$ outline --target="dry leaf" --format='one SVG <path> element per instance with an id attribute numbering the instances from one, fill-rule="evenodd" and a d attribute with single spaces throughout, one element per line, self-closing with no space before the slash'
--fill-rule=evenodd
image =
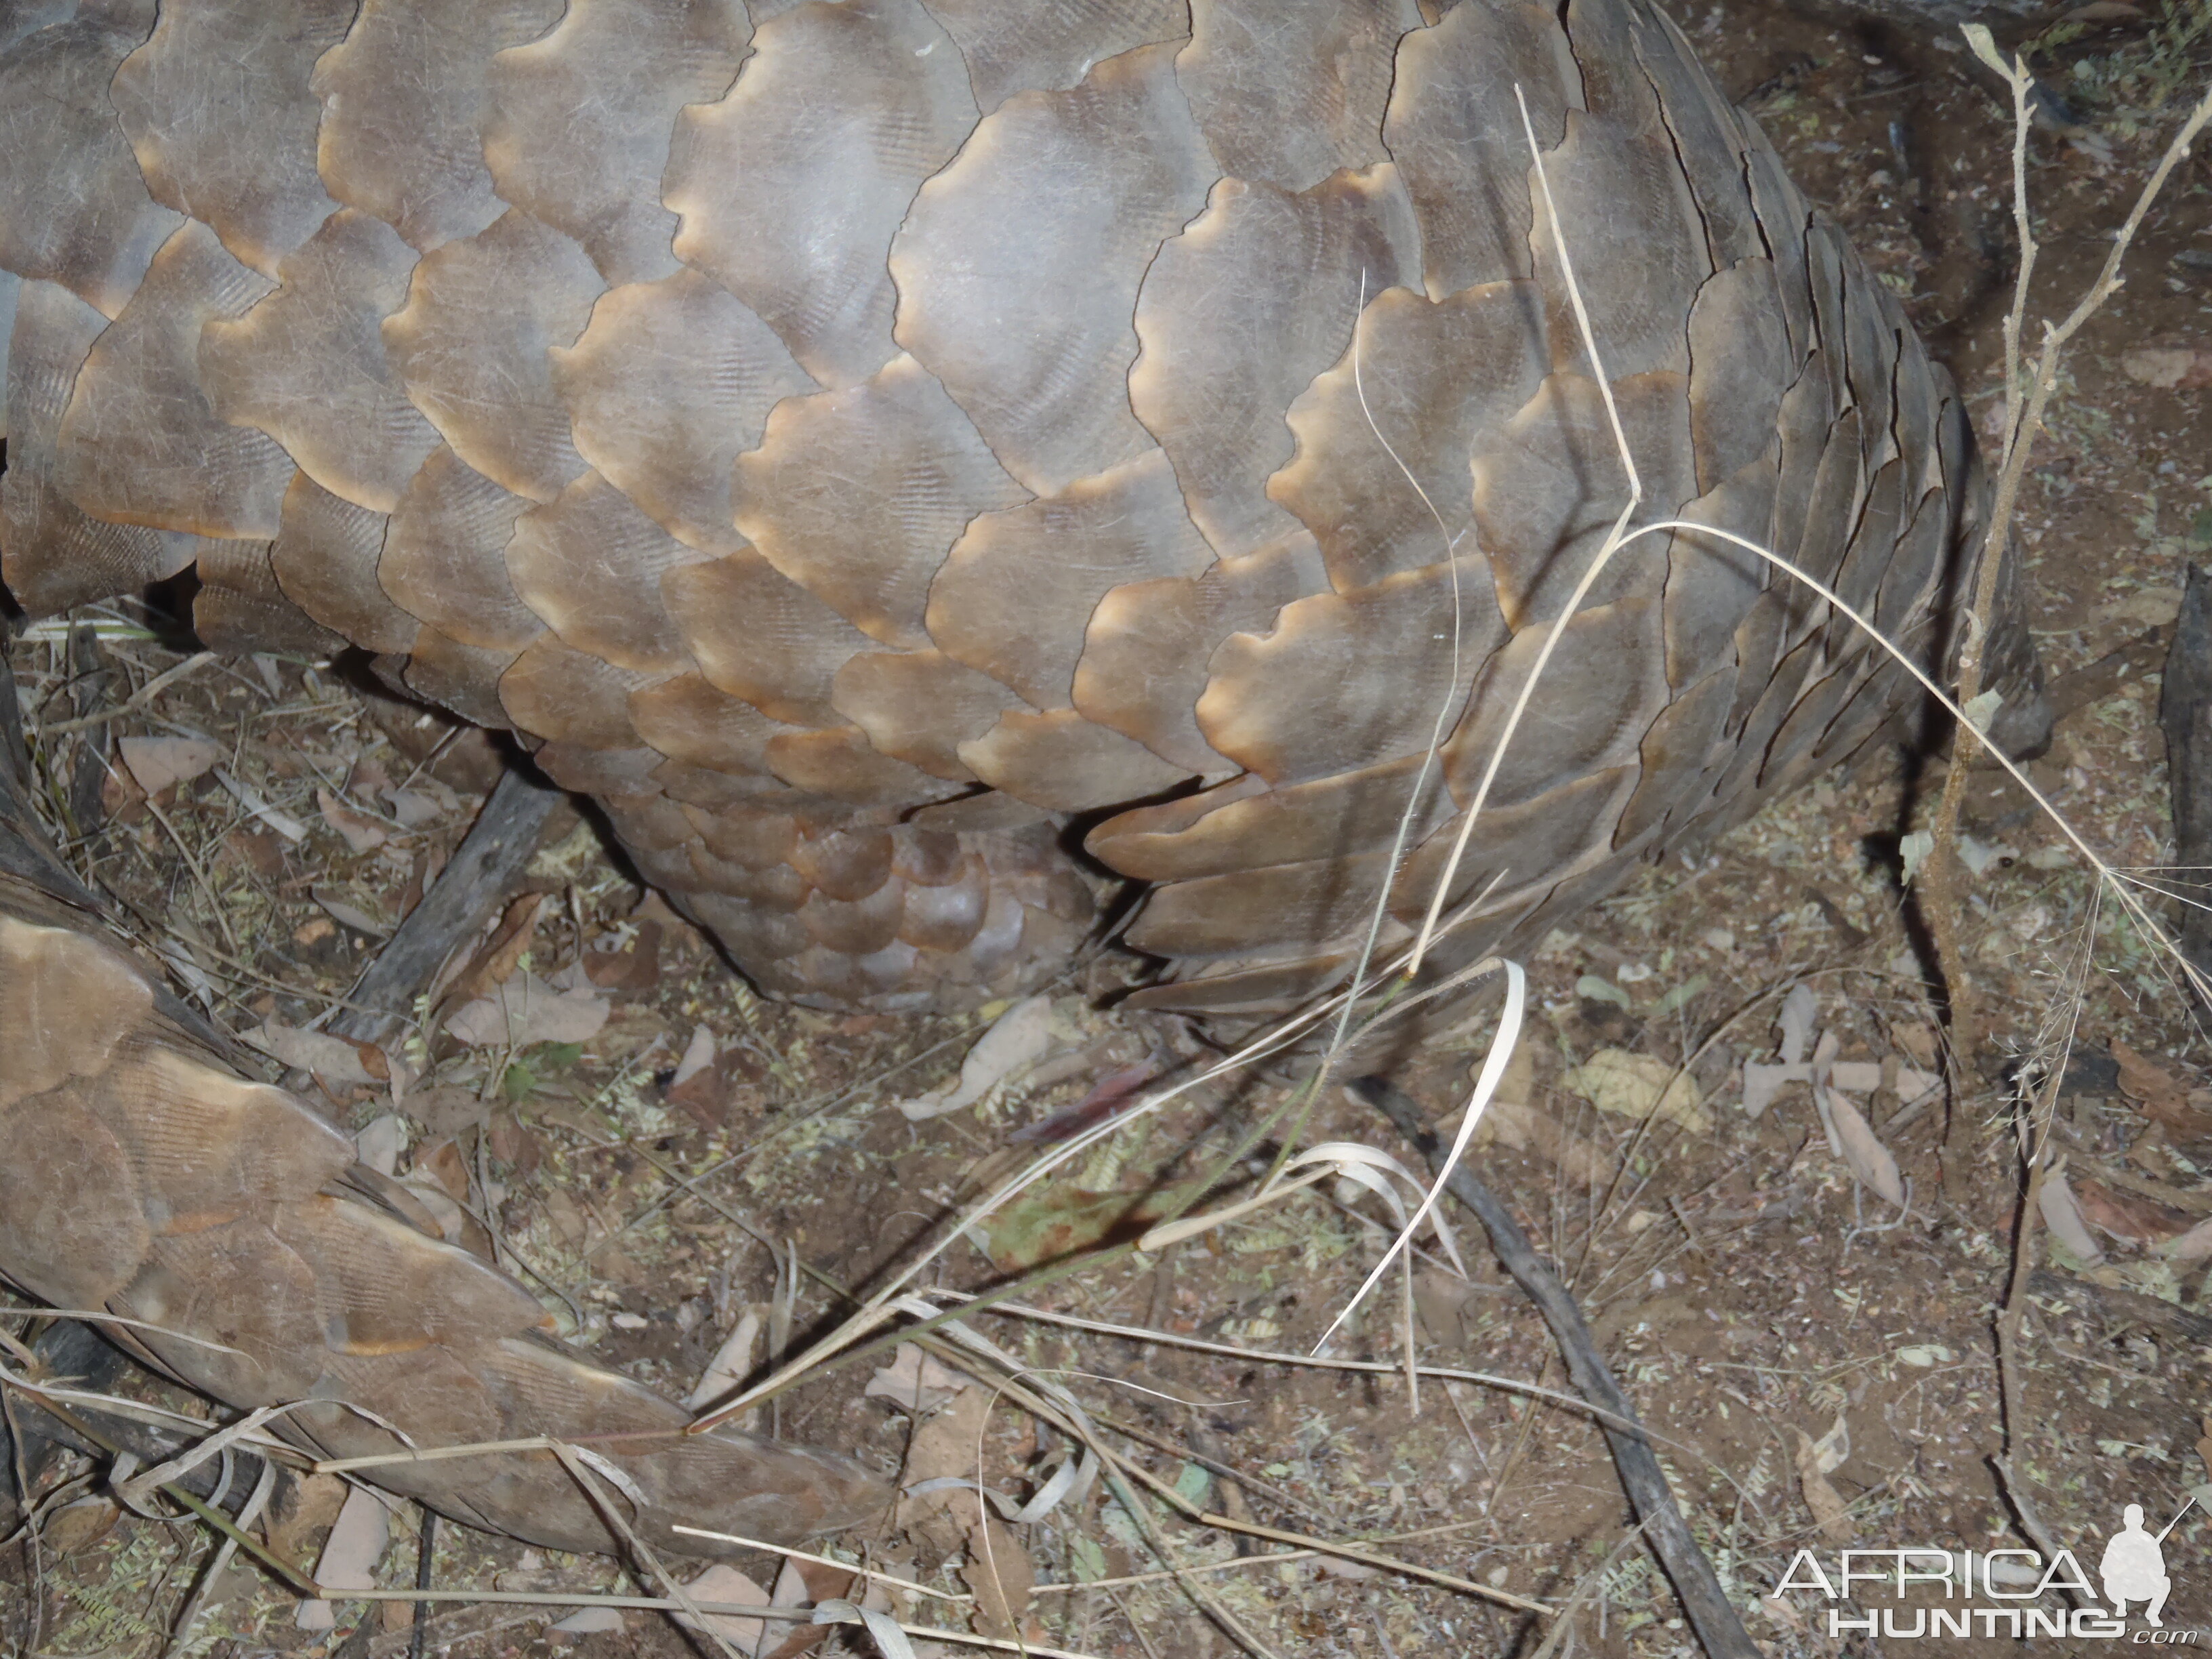
<path id="1" fill-rule="evenodd" d="M 717 1050 L 716 1042 L 710 1028 L 697 1024 L 674 1071 L 671 1085 L 679 1086 L 713 1064 Z"/>
<path id="2" fill-rule="evenodd" d="M 2141 1245 L 2154 1245 L 2181 1237 L 2191 1231 L 2190 1217 L 2146 1197 L 2119 1191 L 2093 1179 L 2086 1179 L 2072 1191 L 2076 1207 L 2084 1222 L 2124 1241 Z"/>
<path id="3" fill-rule="evenodd" d="M 388 838 L 388 831 L 379 821 L 347 805 L 326 787 L 318 787 L 315 795 L 323 820 L 344 840 L 350 851 L 357 854 L 371 851 L 383 845 Z"/>
<path id="4" fill-rule="evenodd" d="M 2212 348 L 2185 344 L 2160 344 L 2139 347 L 2122 354 L 2119 363 L 2128 377 L 2140 384 L 2163 389 L 2194 389 L 2212 386 Z"/>
<path id="5" fill-rule="evenodd" d="M 1902 1209 L 1905 1202 L 1905 1194 L 1897 1162 L 1854 1104 L 1843 1094 L 1830 1092 L 1827 1103 L 1845 1161 L 1857 1179 L 1888 1202 Z"/>
<path id="6" fill-rule="evenodd" d="M 520 895 L 508 904 L 496 927 L 465 962 L 465 965 L 441 987 L 441 998 L 449 1007 L 491 996 L 499 987 L 508 981 L 518 969 L 521 959 L 534 941 L 536 925 L 545 895 L 533 892 Z"/>
<path id="7" fill-rule="evenodd" d="M 446 801 L 430 791 L 410 788 L 386 788 L 380 792 L 391 805 L 393 817 L 404 830 L 416 830 L 434 823 L 458 807 L 458 801 L 453 799 L 450 791 L 445 791 Z"/>
<path id="8" fill-rule="evenodd" d="M 946 1479 L 973 1480 L 976 1478 L 978 1448 L 992 1397 L 981 1389 L 962 1390 L 945 1407 L 915 1425 L 899 1483 L 902 1490 L 895 1517 L 894 1528 L 915 1534 L 943 1556 L 963 1548 L 982 1500 L 973 1490 L 949 1486 L 915 1494 L 909 1489 L 931 1481 Z"/>
<path id="9" fill-rule="evenodd" d="M 314 1073 L 332 1085 L 368 1085 L 381 1080 L 369 1071 L 359 1044 L 324 1032 L 293 1028 L 273 1021 L 241 1033 L 244 1041 L 286 1066 Z"/>
<path id="10" fill-rule="evenodd" d="M 1318 1577 L 1363 1583 L 1381 1577 L 1383 1570 L 1368 1564 L 1327 1554 L 1318 1554 L 1312 1559 L 1313 1567 Z"/>
<path id="11" fill-rule="evenodd" d="M 976 1600 L 976 1620 L 982 1633 L 1004 1641 L 1015 1636 L 1018 1619 L 1027 1606 L 1036 1576 L 1034 1565 L 1012 1529 L 985 1508 L 969 1533 L 963 1577 Z"/>
<path id="12" fill-rule="evenodd" d="M 2039 1208 L 2045 1225 L 2055 1238 L 2087 1265 L 2102 1261 L 2104 1253 L 2085 1224 L 2069 1183 L 2062 1172 L 2052 1171 L 2045 1174 L 2039 1193 Z"/>
<path id="13" fill-rule="evenodd" d="M 2170 1074 L 2116 1038 L 2110 1042 L 2110 1050 L 2118 1067 L 2119 1087 L 2128 1097 L 2142 1104 L 2179 1109 L 2186 1106 L 2186 1088 Z"/>
<path id="14" fill-rule="evenodd" d="M 225 749 L 210 738 L 198 736 L 124 737 L 117 746 L 134 782 L 149 796 L 156 796 L 173 785 L 191 781 L 208 772 L 223 758 Z"/>
<path id="15" fill-rule="evenodd" d="M 398 1157 L 410 1140 L 407 1120 L 398 1113 L 386 1113 L 375 1118 L 356 1133 L 355 1139 L 358 1161 L 383 1175 L 394 1175 Z"/>
<path id="16" fill-rule="evenodd" d="M 881 1397 L 918 1416 L 933 1412 L 973 1382 L 971 1378 L 943 1364 L 915 1343 L 901 1343 L 895 1348 L 893 1362 L 875 1370 L 864 1390 L 864 1397 Z"/>
<path id="17" fill-rule="evenodd" d="M 383 1503 L 362 1486 L 350 1488 L 323 1550 L 314 1577 L 318 1585 L 332 1589 L 367 1589 L 374 1588 L 374 1571 L 389 1540 L 389 1512 Z M 301 1603 L 295 1614 L 295 1627 L 303 1631 L 326 1631 L 334 1627 L 335 1610 L 329 1601 L 313 1601 Z"/>
<path id="18" fill-rule="evenodd" d="M 625 1629 L 621 1609 L 593 1606 L 583 1607 L 548 1627 L 550 1632 L 572 1636 L 617 1632 Z M 393 1603 L 389 1605 L 404 1607 L 405 1603 Z"/>
<path id="19" fill-rule="evenodd" d="M 2195 1448 L 2206 1474 L 2208 1480 L 2212 1480 L 2212 1415 L 2207 1415 L 2201 1419 L 2201 1425 L 2204 1431 L 2204 1435 L 2196 1442 Z"/>
<path id="20" fill-rule="evenodd" d="M 2166 1126 L 2186 1140 L 2212 1136 L 2212 1114 L 2201 1109 L 2196 1094 L 2163 1069 L 2153 1064 L 2116 1039 L 2110 1049 L 2118 1066 L 2120 1089 L 2154 1121 Z"/>
<path id="21" fill-rule="evenodd" d="M 79 1499 L 48 1514 L 40 1524 L 40 1535 L 46 1551 L 63 1555 L 70 1555 L 97 1544 L 112 1532 L 123 1512 L 117 1501 L 103 1494 Z"/>
<path id="22" fill-rule="evenodd" d="M 337 896 L 329 888 L 316 886 L 310 889 L 311 896 L 330 916 L 346 927 L 367 938 L 380 939 L 388 936 L 392 930 L 391 925 Z"/>
<path id="23" fill-rule="evenodd" d="M 635 996 L 652 990 L 659 981 L 662 929 L 657 922 L 641 923 L 627 948 L 596 948 L 585 953 L 581 959 L 585 975 L 594 985 L 616 993 Z"/>
<path id="24" fill-rule="evenodd" d="M 1891 1035 L 1900 1048 L 1923 1071 L 1937 1070 L 1940 1048 L 1938 1034 L 1935 1027 L 1924 1022 L 1899 1024 L 1892 1028 Z"/>
<path id="25" fill-rule="evenodd" d="M 1603 1112 L 1643 1120 L 1656 1114 L 1700 1134 L 1711 1129 L 1711 1118 L 1702 1109 L 1695 1079 L 1653 1056 L 1636 1054 L 1618 1048 L 1597 1050 L 1583 1065 L 1568 1071 L 1562 1080 L 1569 1090 L 1588 1100 Z"/>
<path id="26" fill-rule="evenodd" d="M 2212 1218 L 2207 1218 L 2162 1247 L 2160 1254 L 2171 1260 L 2192 1263 L 2212 1256 Z"/>
<path id="27" fill-rule="evenodd" d="M 1618 1174 L 1618 1163 L 1595 1143 L 1570 1129 L 1540 1109 L 1500 1098 L 1491 1103 L 1477 1128 L 1478 1139 L 1492 1135 L 1516 1149 L 1534 1153 L 1584 1187 L 1599 1190 L 1610 1185 Z"/>
<path id="28" fill-rule="evenodd" d="M 771 1603 L 769 1591 L 733 1566 L 723 1563 L 709 1566 L 684 1587 L 693 1601 L 769 1607 Z M 732 1645 L 738 1654 L 750 1656 L 759 1652 L 763 1637 L 773 1628 L 781 1640 L 781 1622 L 773 1626 L 764 1620 L 729 1614 L 702 1614 L 703 1625 Z M 675 1614 L 675 1622 L 684 1629 L 701 1630 L 702 1621 L 695 1621 L 688 1614 Z"/>
<path id="29" fill-rule="evenodd" d="M 752 1304 L 744 1310 L 734 1329 L 719 1347 L 685 1401 L 687 1409 L 696 1412 L 729 1395 L 754 1370 L 754 1350 L 763 1325 L 767 1304 Z"/>
<path id="30" fill-rule="evenodd" d="M 1818 1002 L 1810 987 L 1801 981 L 1791 988 L 1784 1000 L 1775 1022 L 1780 1034 L 1780 1057 L 1784 1064 L 1793 1064 L 1805 1059 L 1807 1044 L 1818 1016 Z"/>
<path id="31" fill-rule="evenodd" d="M 514 976 L 492 994 L 465 1003 L 447 1019 L 444 1028 L 448 1034 L 468 1046 L 517 1048 L 539 1042 L 582 1042 L 594 1036 L 606 1023 L 611 1006 L 605 1000 L 584 990 L 558 991 L 535 975 L 526 972 Z"/>
<path id="32" fill-rule="evenodd" d="M 920 1121 L 955 1111 L 976 1103 L 1009 1076 L 1042 1059 L 1051 1043 L 1049 998 L 1042 994 L 1022 1000 L 1003 1013 L 967 1053 L 957 1085 L 899 1103 L 902 1112 L 911 1121 Z"/>
<path id="33" fill-rule="evenodd" d="M 1849 1544 L 1856 1534 L 1847 1507 L 1820 1466 L 1820 1445 L 1801 1429 L 1796 1431 L 1798 1443 L 1795 1461 L 1802 1494 L 1821 1534 L 1832 1544 Z"/>

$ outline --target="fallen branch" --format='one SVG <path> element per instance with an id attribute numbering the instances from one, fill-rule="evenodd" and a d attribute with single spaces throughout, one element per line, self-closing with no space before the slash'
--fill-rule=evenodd
<path id="1" fill-rule="evenodd" d="M 1639 1426 L 1633 1433 L 1600 1420 L 1623 1485 L 1653 1551 L 1673 1585 L 1692 1630 L 1711 1659 L 1759 1659 L 1761 1651 L 1751 1640 L 1679 1510 L 1656 1454 Z M 1530 1244 L 1503 1201 L 1463 1167 L 1451 1170 L 1447 1188 L 1483 1224 L 1499 1261 L 1542 1313 L 1562 1352 L 1570 1375 L 1584 1398 L 1613 1418 L 1636 1423 L 1635 1411 L 1607 1366 L 1572 1297 Z M 1419 1103 L 1385 1079 L 1366 1076 L 1346 1085 L 1389 1119 L 1436 1169 L 1443 1151 L 1438 1139 L 1427 1131 Z"/>
<path id="2" fill-rule="evenodd" d="M 404 919 L 348 995 L 349 1009 L 331 1023 L 331 1032 L 353 1041 L 383 1042 L 405 1021 L 416 1000 L 461 942 L 470 938 L 524 872 L 561 793 L 512 769 L 503 775 L 454 854 L 421 902 Z"/>

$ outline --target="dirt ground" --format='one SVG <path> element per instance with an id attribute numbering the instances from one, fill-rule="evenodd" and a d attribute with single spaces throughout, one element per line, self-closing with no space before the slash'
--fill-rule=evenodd
<path id="1" fill-rule="evenodd" d="M 1692 1528 L 1759 1644 L 1772 1656 L 2094 1652 L 2099 1638 L 1829 1635 L 1827 1618 L 1900 1603 L 1772 1591 L 1800 1550 L 2022 1549 L 2039 1530 L 2095 1567 L 2128 1503 L 2163 1527 L 2212 1476 L 2212 1056 L 2168 976 L 2057 833 L 1997 772 L 1976 773 L 1967 812 L 1970 956 L 1985 1006 L 1975 1095 L 1931 1093 L 1943 1039 L 1899 860 L 1942 773 L 1887 753 L 1804 790 L 1710 848 L 1651 868 L 1528 963 L 1530 1023 L 1474 1164 L 1565 1278 L 1655 1441 Z M 893 1106 L 949 1084 L 986 1021 L 832 1017 L 760 1003 L 565 816 L 532 865 L 523 971 L 605 1016 L 591 1034 L 413 1048 L 409 1089 L 326 1083 L 332 1110 L 392 1154 L 395 1172 L 476 1208 L 577 1343 L 680 1395 L 749 1318 L 762 1334 L 750 1364 L 805 1336 L 1051 1135 L 1015 1138 L 1113 1079 L 1189 1077 L 1212 1056 L 1205 1032 L 1097 1009 L 1127 966 L 1103 959 L 1054 993 L 1044 1066 L 970 1107 L 914 1121 Z M 1151 1254 L 1125 1254 L 1035 1290 L 976 1328 L 1079 1399 L 1126 1455 L 1201 1508 L 1554 1605 L 1585 1590 L 1550 1656 L 1694 1653 L 1669 1587 L 1640 1548 L 1606 1445 L 1583 1413 L 1481 1382 L 1424 1381 L 1416 1416 L 1402 1375 L 1302 1365 L 1384 1248 L 1377 1205 L 1340 1180 Z M 97 831 L 70 848 L 234 1028 L 301 1028 L 326 1010 L 459 839 L 488 780 L 483 744 L 299 662 L 201 662 L 118 718 L 41 745 L 58 817 Z M 2016 521 L 2062 721 L 2032 778 L 2112 863 L 2141 871 L 2172 861 L 2157 673 L 2188 560 L 2212 552 L 2212 429 L 2201 387 L 2165 385 L 2147 347 L 2212 347 L 2212 165 L 2186 163 L 2142 229 L 2123 291 L 2077 342 Z M 2006 112 L 1956 41 L 1727 0 L 1682 20 L 1727 92 L 1755 108 L 1804 189 L 1846 225 L 1994 431 L 2013 270 Z M 1531 1655 L 1547 1622 L 1431 1579 L 1202 1528 L 1101 1483 L 989 1538 L 1001 1575 L 1035 1574 L 1023 1639 L 1115 1659 L 1208 1659 L 1235 1649 L 1171 1577 L 1162 1549 L 1275 1653 L 1319 1656 Z M 2045 23 L 2036 64 L 2062 101 L 2028 151 L 2043 252 L 2030 319 L 2071 307 L 2207 59 L 2204 15 L 2103 0 Z M 56 1656 L 161 1655 L 214 1541 L 198 1527 L 117 1513 L 87 1468 L 63 1462 L 36 1559 L 21 1533 L 0 1552 L 0 1649 Z M 1131 1234 L 1140 1195 L 1192 1174 L 1290 1092 L 1286 1071 L 1201 1085 L 955 1242 L 924 1285 L 973 1291 L 1073 1247 Z M 759 1413 L 758 1425 L 925 1478 L 965 1475 L 1025 1502 L 1070 1452 L 1059 1431 L 953 1376 L 934 1416 L 865 1393 L 866 1364 L 824 1374 Z M 1570 1392 L 1551 1334 L 1457 1213 L 1466 1279 L 1431 1237 L 1413 1280 L 1422 1361 Z M 2072 1041 L 2056 1125 L 2075 1244 L 2037 1227 L 2008 1464 L 1993 1329 L 2014 1262 L 2022 1177 L 2007 1078 L 2063 1035 Z M 409 1650 L 409 1604 L 344 1604 L 330 1631 L 297 1629 L 295 1601 L 237 1565 L 211 1589 L 180 1652 L 366 1659 Z M 97 641 L 48 624 L 15 653 L 31 713 L 44 729 L 132 697 L 191 650 L 122 609 Z M 687 1638 L 648 1613 L 594 1631 L 550 1631 L 574 1607 L 460 1602 L 434 1611 L 422 1650 L 472 1659 L 678 1653 Z M 437 1532 L 432 1581 L 444 1589 L 637 1593 L 612 1562 L 552 1555 L 448 1526 Z M 901 1542 L 869 1544 L 871 1564 L 959 1594 L 985 1580 L 970 1497 L 943 1488 L 907 1501 Z M 1906 1204 L 1884 1201 L 1834 1152 L 1810 1086 L 1766 1069 L 1808 1054 L 1832 1061 L 1843 1117 L 1892 1155 Z M 210 735 L 223 762 L 152 797 L 99 766 L 100 735 L 156 743 Z M 2166 1536 L 2172 1633 L 2212 1629 L 2212 1516 L 2200 1501 Z M 1480 1019 L 1396 1079 L 1437 1118 L 1462 1106 L 1492 1032 Z M 1303 1136 L 1410 1152 L 1373 1109 L 1337 1091 L 1318 1099 Z M 1340 1362 L 1400 1357 L 1395 1281 L 1330 1339 Z M 276 1528 L 287 1548 L 313 1561 L 342 1494 L 328 1475 L 305 1484 Z M 395 1513 L 378 1582 L 415 1583 L 419 1510 Z M 969 1605 L 896 1599 L 902 1617 L 956 1624 Z"/>

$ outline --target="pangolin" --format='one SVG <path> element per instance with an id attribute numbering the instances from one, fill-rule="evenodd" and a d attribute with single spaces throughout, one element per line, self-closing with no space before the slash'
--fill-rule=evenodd
<path id="1" fill-rule="evenodd" d="M 1085 939 L 1104 880 L 1147 888 L 1125 943 L 1159 964 L 1135 1004 L 1236 1018 L 1297 1006 L 1343 983 L 1379 905 L 1386 951 L 1402 945 L 1445 872 L 1480 779 L 1495 774 L 1446 894 L 1445 961 L 1523 948 L 1653 854 L 1717 832 L 1793 781 L 1851 755 L 1916 699 L 1913 683 L 1832 607 L 1715 530 L 1774 549 L 1938 668 L 1980 544 L 1985 495 L 1963 404 L 1899 309 L 1647 0 L 0 0 L 0 335 L 7 359 L 0 572 L 22 611 L 42 616 L 196 568 L 198 631 L 218 649 L 354 650 L 404 693 L 513 733 L 556 782 L 596 799 L 630 857 L 768 993 L 835 1009 L 957 1008 L 1035 987 Z M 313 1110 L 253 1082 L 33 860 L 0 885 L 0 1269 L 35 1294 L 224 1344 L 122 1335 L 170 1372 L 238 1407 L 311 1398 L 286 1431 L 327 1452 L 392 1443 L 358 1404 L 423 1443 L 665 1426 L 677 1409 L 558 1349 L 520 1285 L 407 1226 Z M 654 1528 L 678 1509 L 785 1536 L 860 1514 L 873 1481 L 830 1454 L 713 1437 L 622 1450 Z M 547 1459 L 422 1464 L 378 1478 L 461 1516 L 551 1543 L 604 1543 L 601 1523 Z M 2033 708 L 2035 670 L 2014 606 L 1990 649 L 2008 710 Z M 1616 420 L 1655 532 L 1582 580 L 1631 496 Z M 1499 757 L 1505 714 L 1557 630 L 1528 719 Z"/>

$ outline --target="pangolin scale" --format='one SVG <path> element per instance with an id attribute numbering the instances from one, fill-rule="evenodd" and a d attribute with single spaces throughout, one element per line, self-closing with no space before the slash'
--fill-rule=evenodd
<path id="1" fill-rule="evenodd" d="M 1794 559 L 1920 659 L 1941 665 L 1986 509 L 1966 413 L 1896 306 L 1644 0 L 0 0 L 0 337 L 6 360 L 0 574 L 24 612 L 46 615 L 197 568 L 198 631 L 218 648 L 358 649 L 406 693 L 514 733 L 556 781 L 598 799 L 630 857 L 770 993 L 839 1009 L 967 1006 L 1041 983 L 1084 939 L 1103 877 L 1150 884 L 1127 943 L 1163 964 L 1138 1005 L 1252 1018 L 1340 985 L 1379 901 L 1395 947 L 1425 909 L 1516 695 L 1629 495 L 1611 426 L 1616 409 L 1644 489 L 1637 519 L 1729 531 Z M 0 1269 L 36 1294 L 222 1342 L 125 1337 L 173 1373 L 237 1406 L 302 1398 L 368 1407 L 423 1443 L 667 1426 L 677 1410 L 557 1348 L 522 1289 L 392 1213 L 333 1130 L 162 1010 L 155 978 L 27 866 L 0 884 Z M 1911 682 L 1826 605 L 1731 544 L 1688 527 L 1638 539 L 1582 596 L 1452 876 L 1447 961 L 1523 948 L 1653 854 L 1716 833 L 1796 779 L 1850 755 L 1911 701 Z M 782 1536 L 857 1516 L 876 1488 L 842 1459 L 732 1437 L 623 1455 L 653 1528 L 678 1510 Z M 603 1544 L 601 1524 L 544 1457 L 416 1467 L 387 1481 L 463 1517 L 551 1543 Z M 291 1417 L 289 1431 L 329 1452 L 392 1443 L 372 1422 L 330 1402 Z M 2015 614 L 1994 643 L 1993 683 L 2027 707 L 2035 672 Z M 1575 325 L 1562 239 L 1596 349 Z"/>

